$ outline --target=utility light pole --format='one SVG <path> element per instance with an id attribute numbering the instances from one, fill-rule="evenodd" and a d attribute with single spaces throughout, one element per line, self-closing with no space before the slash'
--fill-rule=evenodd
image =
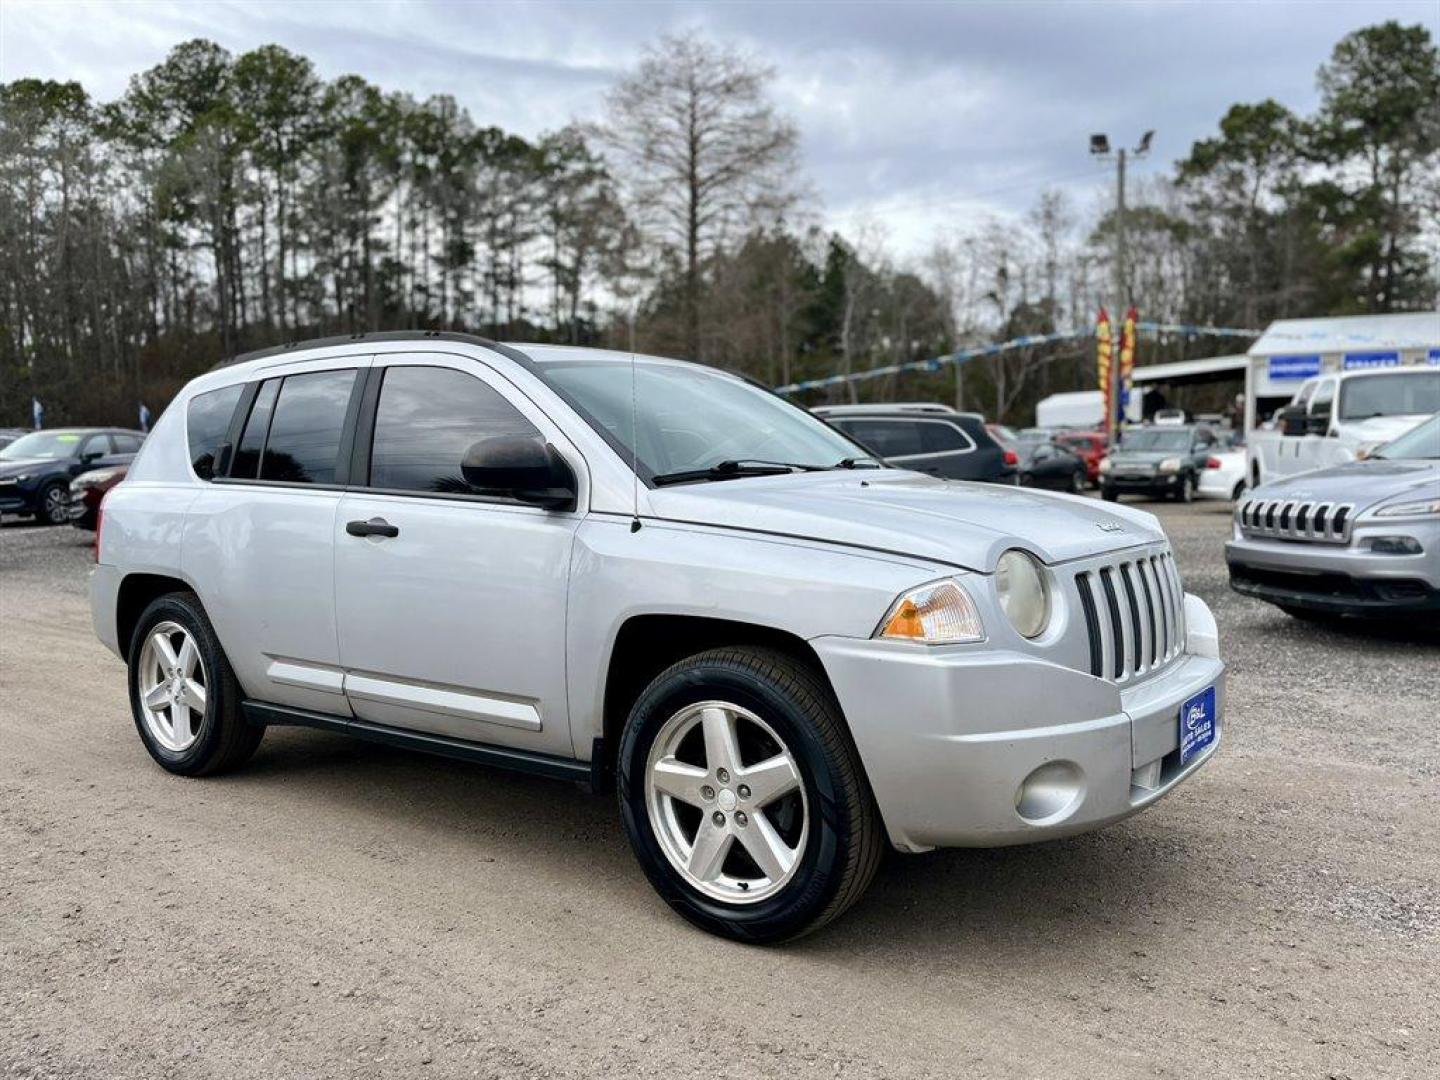
<path id="1" fill-rule="evenodd" d="M 1114 288 L 1115 310 L 1113 326 L 1121 326 L 1128 303 L 1126 293 L 1126 208 L 1125 193 L 1127 150 L 1121 147 L 1116 154 L 1117 166 L 1114 271 Z M 1117 347 L 1113 358 L 1109 377 L 1111 406 L 1105 419 L 1107 434 L 1113 445 L 1123 407 L 1121 400 L 1121 377 L 1117 336 Z M 1099 160 L 1108 161 L 1111 156 L 1108 136 L 1102 132 L 1090 136 L 1090 153 Z M 1154 134 L 1153 129 L 1145 131 L 1138 145 L 1130 153 L 1141 160 L 1148 154 Z"/>

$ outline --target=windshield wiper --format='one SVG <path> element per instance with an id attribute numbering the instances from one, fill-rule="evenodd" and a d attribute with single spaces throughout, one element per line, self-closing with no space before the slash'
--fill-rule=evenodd
<path id="1" fill-rule="evenodd" d="M 801 471 L 822 471 L 825 466 L 753 459 L 725 460 L 706 468 L 680 471 L 656 475 L 651 482 L 658 486 L 696 481 L 722 480 L 753 476 L 777 475 Z"/>
<path id="2" fill-rule="evenodd" d="M 827 468 L 834 469 L 845 469 L 850 470 L 858 468 L 882 468 L 883 464 L 879 459 L 872 456 L 863 456 L 859 457 L 846 457 Z"/>

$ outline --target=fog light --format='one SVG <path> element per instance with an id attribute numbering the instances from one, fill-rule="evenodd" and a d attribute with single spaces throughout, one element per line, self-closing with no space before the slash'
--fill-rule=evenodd
<path id="1" fill-rule="evenodd" d="M 1374 538 L 1371 542 L 1371 550 L 1377 554 L 1398 555 L 1418 555 L 1423 553 L 1423 549 L 1420 543 L 1412 537 L 1400 536 L 1383 536 Z"/>
<path id="2" fill-rule="evenodd" d="M 1015 796 L 1017 814 L 1031 825 L 1050 825 L 1057 824 L 1067 818 L 1079 807 L 1084 791 L 1084 775 L 1079 765 L 1069 761 L 1051 761 L 1030 772 L 1018 787 Z"/>

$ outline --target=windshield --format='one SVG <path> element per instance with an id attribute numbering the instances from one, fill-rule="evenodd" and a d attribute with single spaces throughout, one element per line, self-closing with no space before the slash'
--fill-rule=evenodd
<path id="1" fill-rule="evenodd" d="M 1128 451 L 1183 451 L 1189 448 L 1192 434 L 1187 430 L 1165 430 L 1144 429 L 1123 432 L 1121 449 Z"/>
<path id="2" fill-rule="evenodd" d="M 1401 436 L 1393 440 L 1372 456 L 1390 460 L 1402 459 L 1417 460 L 1440 460 L 1440 413 Z"/>
<path id="3" fill-rule="evenodd" d="M 1422 415 L 1440 411 L 1440 371 L 1420 371 L 1412 373 L 1353 377 L 1344 381 L 1341 388 L 1339 416 L 1343 420 L 1358 420 L 1378 416 L 1407 415 Z"/>
<path id="4" fill-rule="evenodd" d="M 78 434 L 52 431 L 41 431 L 23 436 L 0 450 L 0 460 L 7 461 L 33 459 L 61 460 L 75 456 L 82 436 Z"/>
<path id="5" fill-rule="evenodd" d="M 808 412 L 734 376 L 698 366 L 637 358 L 633 365 L 629 359 L 540 361 L 537 366 L 544 378 L 566 396 L 627 459 L 634 455 L 643 479 L 710 468 L 725 462 L 775 462 L 815 468 L 832 468 L 844 459 L 873 459 L 868 452 Z"/>

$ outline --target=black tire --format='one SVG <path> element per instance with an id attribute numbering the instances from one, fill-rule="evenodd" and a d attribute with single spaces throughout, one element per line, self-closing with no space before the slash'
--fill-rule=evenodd
<path id="1" fill-rule="evenodd" d="M 1101 485 L 1101 496 L 1104 501 L 1113 502 L 1118 501 L 1118 492 L 1113 488 Z"/>
<path id="2" fill-rule="evenodd" d="M 1232 491 L 1231 501 L 1238 502 L 1242 497 L 1246 489 L 1246 482 L 1242 479 L 1237 481 Z"/>
<path id="3" fill-rule="evenodd" d="M 36 506 L 35 517 L 40 523 L 53 526 L 65 523 L 67 519 L 64 502 L 66 491 L 66 485 L 58 480 L 44 485 L 36 494 Z"/>
<path id="4" fill-rule="evenodd" d="M 1077 470 L 1071 473 L 1071 477 L 1069 489 L 1072 494 L 1080 495 L 1084 493 L 1086 482 L 1085 474 L 1083 470 Z"/>
<path id="5" fill-rule="evenodd" d="M 1187 505 L 1194 501 L 1198 481 L 1194 474 L 1182 475 L 1180 489 L 1176 494 L 1176 500 Z"/>
<path id="6" fill-rule="evenodd" d="M 656 891 L 680 915 L 701 929 L 731 939 L 757 945 L 795 939 L 826 924 L 857 901 L 872 879 L 884 849 L 883 826 L 854 744 L 832 694 L 814 670 L 785 653 L 764 648 L 736 647 L 709 650 L 678 662 L 655 678 L 635 702 L 626 723 L 618 753 L 617 786 L 622 819 L 637 858 Z M 730 903 L 710 897 L 691 886 L 670 863 L 651 825 L 644 774 L 652 745 L 667 720 L 686 706 L 711 699 L 724 700 L 752 711 L 776 731 L 796 760 L 810 810 L 810 833 L 793 878 L 776 894 L 753 904 Z"/>
<path id="7" fill-rule="evenodd" d="M 128 648 L 128 685 L 134 723 L 145 747 L 157 763 L 174 774 L 194 777 L 218 774 L 240 766 L 252 756 L 264 735 L 264 726 L 248 722 L 241 711 L 242 692 L 199 599 L 191 592 L 175 592 L 159 597 L 147 606 L 137 623 Z M 164 621 L 175 622 L 195 640 L 206 676 L 206 701 L 204 715 L 193 744 L 180 753 L 161 745 L 146 724 L 140 700 L 139 676 L 141 650 L 153 627 Z"/>

